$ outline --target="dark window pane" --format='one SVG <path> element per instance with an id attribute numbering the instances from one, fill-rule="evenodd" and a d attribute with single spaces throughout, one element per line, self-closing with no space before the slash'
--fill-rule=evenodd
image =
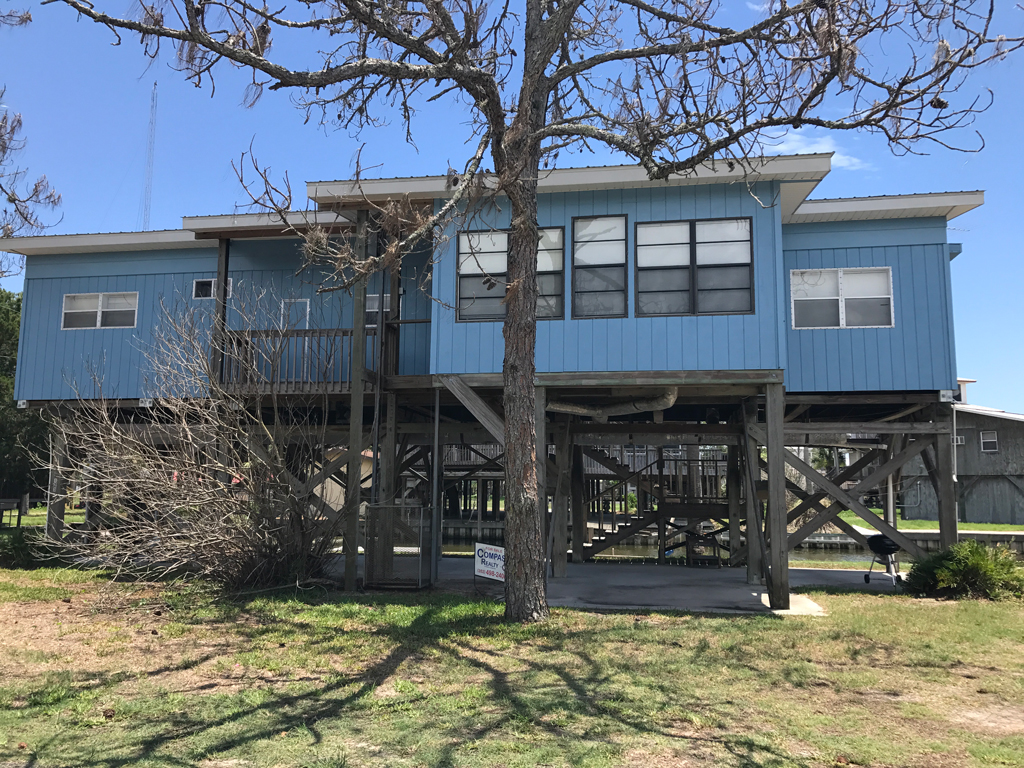
<path id="1" fill-rule="evenodd" d="M 813 300 L 798 300 L 794 302 L 794 327 L 799 328 L 830 327 L 840 327 L 839 299 L 815 299 Z"/>
<path id="2" fill-rule="evenodd" d="M 459 292 L 460 298 L 504 298 L 506 286 L 504 282 L 505 275 L 494 276 L 493 287 L 487 288 L 488 281 L 487 277 L 461 277 L 459 281 Z"/>
<path id="3" fill-rule="evenodd" d="M 64 328 L 96 328 L 96 312 L 70 312 L 64 314 Z"/>
<path id="4" fill-rule="evenodd" d="M 872 299 L 845 299 L 846 327 L 885 326 L 890 326 L 892 322 L 890 299 L 886 298 L 876 298 Z"/>
<path id="5" fill-rule="evenodd" d="M 576 292 L 597 291 L 625 291 L 625 269 L 621 267 L 603 267 L 601 268 L 577 268 L 575 275 L 575 288 Z"/>
<path id="6" fill-rule="evenodd" d="M 199 299 L 213 298 L 213 280 L 197 280 L 194 284 L 194 298 Z"/>
<path id="7" fill-rule="evenodd" d="M 626 307 L 625 295 L 620 292 L 601 292 L 599 293 L 576 293 L 574 300 L 574 311 L 577 317 L 598 316 L 618 316 L 625 315 Z"/>
<path id="8" fill-rule="evenodd" d="M 663 314 L 685 314 L 690 312 L 689 292 L 684 291 L 666 292 L 647 292 L 638 294 L 638 300 L 637 315 Z"/>
<path id="9" fill-rule="evenodd" d="M 698 291 L 698 301 L 697 305 L 699 314 L 735 312 L 751 312 L 751 292 L 747 290 L 730 290 Z"/>
<path id="10" fill-rule="evenodd" d="M 107 310 L 102 313 L 101 320 L 101 327 L 133 327 L 135 324 L 135 310 Z"/>
<path id="11" fill-rule="evenodd" d="M 460 319 L 502 319 L 505 314 L 505 306 L 501 303 L 503 299 L 499 298 L 488 298 L 466 299 L 460 301 L 459 310 Z"/>
<path id="12" fill-rule="evenodd" d="M 541 274 L 537 276 L 538 294 L 545 295 L 551 296 L 556 295 L 561 295 L 563 291 L 562 273 L 556 273 L 554 274 Z"/>
<path id="13" fill-rule="evenodd" d="M 720 289 L 750 289 L 750 267 L 743 267 L 698 267 L 697 274 L 697 286 L 699 290 Z"/>
<path id="14" fill-rule="evenodd" d="M 651 270 L 645 269 L 640 270 L 637 275 L 637 288 L 639 292 L 656 291 L 684 291 L 689 290 L 689 269 L 655 269 Z"/>
<path id="15" fill-rule="evenodd" d="M 556 296 L 539 296 L 537 306 L 537 318 L 559 318 L 563 316 L 562 305 L 563 300 L 561 295 Z"/>

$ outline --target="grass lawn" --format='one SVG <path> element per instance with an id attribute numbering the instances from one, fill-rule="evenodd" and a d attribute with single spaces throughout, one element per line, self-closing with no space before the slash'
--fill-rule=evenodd
<path id="1" fill-rule="evenodd" d="M 963 530 L 992 531 L 1019 531 L 1024 537 L 1024 526 L 1007 524 L 969 523 L 959 523 L 959 528 Z M 937 521 L 921 520 L 905 520 L 900 518 L 897 525 L 898 529 L 917 530 L 939 530 L 939 525 Z M 854 513 L 848 510 L 839 514 L 840 518 L 853 525 L 860 527 L 867 527 L 867 523 Z M 872 510 L 881 517 L 883 516 L 881 510 Z"/>
<path id="2" fill-rule="evenodd" d="M 229 600 L 195 589 L 115 585 L 90 572 L 0 570 L 0 765 L 7 766 L 322 766 L 846 766 L 1024 766 L 1024 603 L 938 602 L 886 595 L 812 593 L 830 614 L 824 618 L 719 615 L 605 614 L 556 609 L 550 622 L 539 626 L 505 625 L 500 605 L 456 595 L 346 595 L 318 589 L 259 593 Z"/>

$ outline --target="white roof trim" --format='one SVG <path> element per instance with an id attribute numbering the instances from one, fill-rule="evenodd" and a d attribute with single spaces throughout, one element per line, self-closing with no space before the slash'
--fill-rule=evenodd
<path id="1" fill-rule="evenodd" d="M 690 174 L 674 176 L 664 181 L 651 181 L 642 166 L 634 165 L 555 169 L 541 172 L 537 189 L 543 193 L 551 193 L 595 189 L 616 189 L 666 186 L 681 186 L 738 182 L 746 180 L 819 181 L 831 170 L 831 153 L 766 157 L 753 160 L 754 170 L 748 173 L 736 163 L 731 167 L 724 161 L 702 165 Z M 445 176 L 418 177 L 307 182 L 307 195 L 319 205 L 381 200 L 400 197 L 423 200 L 449 197 L 451 193 Z"/>
<path id="2" fill-rule="evenodd" d="M 854 198 L 811 200 L 804 201 L 784 223 L 802 223 L 930 217 L 944 217 L 947 221 L 982 205 L 984 201 L 984 191 L 965 191 Z"/>
<path id="3" fill-rule="evenodd" d="M 198 234 L 204 233 L 259 230 L 263 229 L 278 230 L 290 227 L 301 229 L 311 224 L 328 226 L 335 225 L 349 226 L 353 223 L 352 215 L 345 212 L 319 211 L 294 211 L 286 214 L 285 221 L 278 214 L 262 213 L 230 214 L 206 216 L 183 217 L 182 222 L 183 229 Z"/>
<path id="4" fill-rule="evenodd" d="M 956 411 L 1004 419 L 1024 422 L 1024 415 L 1012 413 L 988 407 L 974 405 L 955 403 L 954 407 Z"/>
<path id="5" fill-rule="evenodd" d="M 0 249 L 26 256 L 158 250 L 193 248 L 216 248 L 217 240 L 198 240 L 193 232 L 184 230 L 162 230 L 158 231 L 95 234 L 55 235 L 13 238 L 9 240 L 0 240 Z"/>

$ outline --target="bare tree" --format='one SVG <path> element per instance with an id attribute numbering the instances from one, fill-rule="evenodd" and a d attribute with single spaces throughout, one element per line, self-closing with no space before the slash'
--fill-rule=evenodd
<path id="1" fill-rule="evenodd" d="M 806 127 L 881 134 L 897 154 L 930 146 L 954 147 L 948 132 L 968 126 L 989 101 L 961 92 L 969 71 L 1021 47 L 1021 38 L 999 36 L 992 28 L 995 3 L 965 0 L 768 0 L 755 22 L 736 29 L 737 8 L 703 0 L 526 0 L 521 4 L 483 0 L 308 0 L 276 11 L 241 0 L 167 0 L 147 5 L 133 19 L 108 15 L 90 0 L 43 0 L 61 3 L 120 34 L 138 33 L 147 54 L 155 57 L 163 40 L 176 46 L 178 67 L 198 86 L 213 76 L 222 62 L 252 71 L 246 99 L 255 103 L 263 89 L 296 89 L 302 108 L 352 132 L 398 117 L 412 141 L 417 107 L 444 98 L 466 113 L 472 138 L 464 165 L 450 173 L 450 201 L 359 268 L 368 270 L 400 258 L 417 239 L 440 229 L 479 186 L 483 163 L 493 164 L 484 186 L 511 208 L 506 299 L 504 380 L 507 498 L 506 616 L 521 621 L 546 617 L 541 516 L 538 509 L 533 377 L 534 372 L 538 177 L 565 152 L 585 152 L 601 145 L 641 165 L 653 180 L 691 172 L 704 163 L 724 162 L 754 171 L 767 143 L 786 129 Z M 293 36 L 289 50 L 305 49 L 318 64 L 308 69 L 289 66 L 296 57 L 273 56 L 273 35 Z M 351 260 L 350 250 L 325 251 L 328 258 Z"/>
<path id="2" fill-rule="evenodd" d="M 342 528 L 343 483 L 335 475 L 348 464 L 347 451 L 331 443 L 328 426 L 329 394 L 343 384 L 351 347 L 349 336 L 297 331 L 288 326 L 281 299 L 263 293 L 249 297 L 235 296 L 232 304 L 233 328 L 219 345 L 224 354 L 211 354 L 212 313 L 179 300 L 164 308 L 154 341 L 144 348 L 147 388 L 153 407 L 127 414 L 104 397 L 102 369 L 96 367 L 88 381 L 75 384 L 80 396 L 75 404 L 51 414 L 50 505 L 67 505 L 80 500 L 88 508 L 85 531 L 53 536 L 57 550 L 133 575 L 181 574 L 201 576 L 232 587 L 313 579 L 322 576 Z"/>
<path id="3" fill-rule="evenodd" d="M 26 171 L 16 164 L 15 157 L 24 146 L 24 141 L 21 137 L 22 119 L 21 114 L 13 113 L 3 104 L 5 89 L 0 86 L 0 198 L 0 239 L 41 231 L 44 226 L 37 213 L 38 209 L 51 209 L 60 205 L 61 196 L 52 189 L 44 176 L 29 184 L 25 184 Z M 0 14 L 0 28 L 22 26 L 32 22 L 31 13 L 25 10 L 2 10 Z M 3 251 L 0 246 L 0 278 L 20 272 L 21 262 L 17 256 Z"/>

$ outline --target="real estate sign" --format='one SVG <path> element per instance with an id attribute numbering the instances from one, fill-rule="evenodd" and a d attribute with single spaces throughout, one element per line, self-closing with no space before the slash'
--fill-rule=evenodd
<path id="1" fill-rule="evenodd" d="M 505 581 L 504 567 L 505 553 L 504 548 L 480 543 L 475 543 L 475 576 L 491 579 L 503 582 Z"/>

